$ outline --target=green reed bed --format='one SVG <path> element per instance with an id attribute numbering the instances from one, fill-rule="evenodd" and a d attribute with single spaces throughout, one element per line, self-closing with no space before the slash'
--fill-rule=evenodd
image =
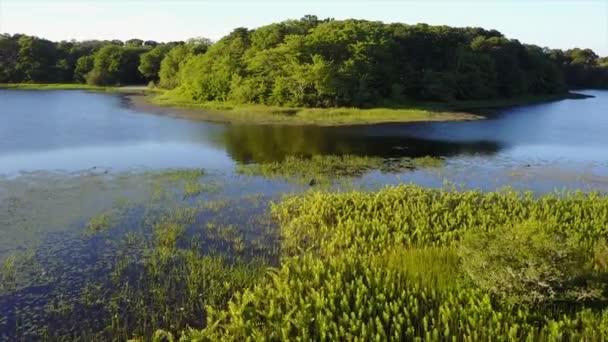
<path id="1" fill-rule="evenodd" d="M 132 340 L 137 341 L 177 341 L 417 340 L 442 341 L 517 340 L 601 340 L 608 335 L 608 197 L 598 193 L 558 193 L 541 197 L 507 190 L 489 193 L 451 189 L 427 189 L 413 185 L 392 186 L 376 191 L 311 191 L 286 197 L 268 207 L 268 196 L 254 195 L 233 199 L 182 201 L 183 183 L 202 181 L 199 174 L 179 173 L 165 176 L 163 183 L 178 184 L 175 198 L 180 205 L 143 207 L 143 216 L 135 221 L 118 206 L 88 221 L 87 239 L 110 240 L 99 263 L 76 271 L 87 276 L 76 285 L 63 275 L 61 265 L 37 267 L 36 255 L 5 259 L 0 266 L 1 294 L 9 296 L 26 287 L 60 283 L 38 318 L 19 311 L 16 323 L 0 317 L 0 324 L 16 324 L 16 333 L 4 336 L 60 341 Z M 51 280 L 27 282 L 32 276 L 51 273 Z"/>
<path id="2" fill-rule="evenodd" d="M 398 173 L 419 168 L 440 168 L 445 164 L 443 159 L 429 156 L 418 158 L 388 158 L 347 155 L 341 156 L 333 155 L 315 155 L 309 158 L 290 156 L 281 161 L 265 163 L 245 164 L 239 164 L 236 171 L 244 175 L 261 176 L 268 178 L 280 178 L 294 180 L 302 183 L 321 184 L 328 184 L 333 180 L 360 177 L 371 172 L 378 170 L 385 173 Z"/>
<path id="3" fill-rule="evenodd" d="M 281 266 L 255 285 L 235 295 L 226 307 L 208 307 L 207 327 L 201 330 L 186 330 L 182 341 L 340 340 L 455 340 L 468 341 L 493 340 L 600 340 L 608 336 L 608 310 L 606 306 L 606 277 L 608 254 L 605 241 L 608 231 L 608 197 L 598 194 L 564 193 L 540 197 L 508 191 L 484 193 L 474 191 L 432 190 L 410 185 L 402 185 L 375 192 L 354 192 L 343 193 L 311 192 L 286 199 L 271 209 L 280 226 L 282 239 Z M 493 283 L 498 275 L 506 276 L 509 282 Z"/>
<path id="4" fill-rule="evenodd" d="M 277 263 L 276 231 L 262 209 L 265 203 L 257 197 L 242 199 L 207 201 L 188 206 L 148 211 L 141 221 L 141 227 L 123 235 L 122 239 L 113 232 L 114 227 L 96 231 L 99 237 L 112 236 L 118 240 L 113 251 L 113 260 L 109 270 L 91 279 L 75 296 L 64 298 L 57 297 L 46 307 L 47 324 L 40 334 L 51 340 L 126 340 L 149 341 L 159 327 L 174 332 L 206 325 L 207 306 L 225 307 L 235 292 L 252 287 L 263 277 L 268 267 Z"/>

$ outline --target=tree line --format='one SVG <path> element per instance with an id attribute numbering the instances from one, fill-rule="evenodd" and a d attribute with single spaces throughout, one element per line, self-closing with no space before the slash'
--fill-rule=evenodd
<path id="1" fill-rule="evenodd" d="M 0 34 L 0 83 L 85 83 L 93 85 L 110 86 L 151 82 L 158 82 L 161 74 L 166 82 L 165 87 L 176 87 L 173 83 L 179 69 L 179 64 L 191 54 L 204 53 L 212 42 L 205 38 L 194 38 L 185 42 L 181 41 L 165 43 L 160 43 L 153 41 L 144 41 L 140 39 L 101 41 L 96 40 L 86 41 L 68 41 L 54 42 L 34 36 Z M 165 66 L 161 73 L 161 64 Z"/>
<path id="2" fill-rule="evenodd" d="M 238 28 L 215 43 L 203 38 L 182 42 L 160 43 L 135 39 L 120 41 L 51 42 L 40 38 L 22 35 L 0 35 L 0 83 L 29 82 L 74 82 L 98 85 L 113 85 L 151 82 L 192 101 L 224 101 L 295 106 L 361 106 L 396 105 L 419 101 L 476 100 L 562 93 L 569 88 L 589 88 L 608 87 L 608 57 L 601 58 L 590 49 L 555 50 L 521 43 L 495 30 L 441 26 L 394 24 L 361 20 L 321 20 L 314 16 L 306 16 L 299 20 L 289 20 L 254 29 Z"/>

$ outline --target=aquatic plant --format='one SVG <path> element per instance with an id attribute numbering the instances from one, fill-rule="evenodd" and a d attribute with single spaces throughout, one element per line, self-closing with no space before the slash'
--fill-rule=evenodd
<path id="1" fill-rule="evenodd" d="M 553 302 L 565 302 L 581 300 L 588 301 L 602 299 L 607 288 L 601 276 L 605 274 L 606 269 L 594 268 L 595 249 L 580 244 L 575 237 L 564 233 L 561 226 L 549 221 L 530 220 L 484 232 L 471 232 L 465 235 L 459 248 L 464 270 L 475 284 L 505 301 L 516 303 L 524 302 L 534 304 Z M 604 243 L 603 239 L 597 243 Z"/>
<path id="2" fill-rule="evenodd" d="M 552 233 L 557 228 L 572 244 L 560 258 L 578 251 L 596 251 L 593 247 L 605 237 L 608 224 L 608 197 L 596 193 L 586 194 L 579 193 L 557 194 L 539 197 L 508 191 L 485 193 L 473 191 L 437 190 L 402 184 L 375 192 L 354 191 L 346 193 L 312 192 L 290 197 L 273 206 L 273 214 L 281 226 L 282 244 L 281 267 L 271 272 L 262 282 L 236 295 L 226 309 L 209 307 L 206 329 L 187 330 L 185 340 L 199 341 L 216 340 L 252 341 L 265 340 L 430 340 L 456 340 L 473 341 L 493 339 L 524 340 L 598 340 L 608 334 L 608 310 L 602 302 L 588 308 L 579 298 L 563 297 L 570 305 L 545 307 L 526 301 L 507 301 L 478 283 L 463 266 L 461 248 L 468 246 L 467 240 L 484 239 L 484 233 L 499 237 L 503 227 L 527 226 L 532 222 L 551 222 L 555 224 L 532 226 Z M 540 237 L 534 250 L 538 253 L 554 253 L 560 240 L 553 240 L 553 234 Z M 582 274 L 566 267 L 557 277 L 577 277 Z"/>
<path id="3" fill-rule="evenodd" d="M 272 178 L 282 178 L 307 183 L 311 185 L 326 184 L 333 180 L 348 178 L 359 177 L 376 170 L 388 173 L 398 173 L 419 168 L 435 168 L 443 166 L 443 159 L 429 156 L 420 158 L 388 158 L 346 155 L 341 156 L 331 155 L 315 155 L 309 158 L 290 156 L 279 162 L 247 164 L 239 164 L 236 171 L 242 174 Z"/>

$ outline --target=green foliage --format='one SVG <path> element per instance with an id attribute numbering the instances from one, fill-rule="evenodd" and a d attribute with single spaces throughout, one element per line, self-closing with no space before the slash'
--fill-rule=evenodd
<path id="1" fill-rule="evenodd" d="M 320 20 L 307 17 L 299 21 L 286 21 L 251 30 L 239 28 L 213 45 L 205 55 L 188 58 L 184 63 L 177 93 L 193 101 L 229 101 L 235 103 L 254 103 L 283 106 L 312 107 L 405 105 L 413 101 L 439 101 L 444 102 L 502 98 L 563 93 L 566 88 L 562 71 L 546 51 L 534 46 L 528 46 L 506 38 L 496 31 L 488 31 L 477 28 L 453 28 L 441 26 L 390 24 L 360 20 Z"/>
<path id="2" fill-rule="evenodd" d="M 110 44 L 105 46 L 95 53 L 94 57 L 93 68 L 86 76 L 87 83 L 93 85 L 113 85 L 136 84 L 143 82 L 141 76 L 138 71 L 138 66 L 140 62 L 140 56 L 145 50 L 145 48 L 125 47 Z"/>
<path id="3" fill-rule="evenodd" d="M 166 45 L 158 45 L 151 50 L 145 53 L 140 56 L 140 63 L 138 69 L 139 71 L 147 80 L 156 81 L 159 79 L 159 72 L 161 67 L 161 63 L 164 58 L 171 48 L 170 46 Z"/>
<path id="4" fill-rule="evenodd" d="M 593 260 L 595 256 L 592 249 L 582 245 L 572 237 L 565 234 L 559 225 L 546 221 L 525 221 L 511 226 L 502 227 L 486 232 L 468 233 L 462 241 L 461 254 L 464 269 L 472 280 L 481 288 L 505 300 L 515 303 L 525 302 L 535 304 L 553 301 L 591 300 L 602 298 L 605 290 L 602 281 L 598 282 L 598 275 L 593 268 Z"/>
<path id="5" fill-rule="evenodd" d="M 84 41 L 80 42 L 70 41 L 53 42 L 36 37 L 18 34 L 11 36 L 7 34 L 0 34 L 0 83 L 66 83 L 73 82 L 100 85 L 110 85 L 143 83 L 147 80 L 157 80 L 161 62 L 168 50 L 182 42 L 162 44 L 150 41 L 146 42 L 138 39 L 133 39 L 124 43 L 120 41 Z M 203 44 L 202 39 L 191 43 L 196 46 Z M 139 69 L 141 55 L 145 55 L 141 61 L 141 75 Z M 198 52 L 203 48 L 197 46 Z"/>
<path id="6" fill-rule="evenodd" d="M 608 223 L 608 198 L 595 194 L 568 193 L 539 197 L 507 191 L 495 193 L 426 189 L 411 185 L 401 185 L 372 193 L 360 192 L 338 193 L 312 192 L 288 198 L 271 209 L 281 227 L 282 243 L 281 267 L 271 272 L 263 282 L 235 296 L 225 309 L 208 308 L 207 328 L 200 330 L 187 330 L 183 339 L 195 341 L 322 340 L 460 340 L 470 341 L 494 339 L 517 340 L 598 340 L 608 332 L 608 311 L 602 302 L 594 308 L 584 308 L 585 301 L 577 296 L 561 296 L 564 306 L 545 307 L 533 305 L 537 300 L 511 302 L 485 286 L 477 286 L 479 279 L 508 277 L 497 284 L 506 286 L 509 280 L 516 281 L 506 268 L 510 266 L 514 274 L 532 275 L 531 279 L 546 280 L 555 286 L 588 276 L 589 265 L 597 245 L 605 252 L 604 240 Z M 487 268 L 471 274 L 471 265 L 481 265 L 488 262 L 496 274 L 482 274 Z"/>
<path id="7" fill-rule="evenodd" d="M 57 53 L 55 45 L 49 41 L 35 37 L 23 36 L 18 39 L 19 55 L 16 66 L 16 73 L 26 82 L 48 82 L 54 78 L 55 74 L 55 65 L 54 61 Z"/>
<path id="8" fill-rule="evenodd" d="M 421 167 L 443 167 L 443 161 L 438 158 L 428 157 L 409 159 L 411 158 L 388 159 L 377 157 L 364 157 L 351 155 L 337 156 L 330 155 L 326 156 L 315 155 L 310 158 L 304 158 L 289 156 L 279 162 L 248 164 L 239 164 L 237 171 L 243 174 L 261 176 L 269 178 L 278 178 L 293 179 L 300 182 L 315 184 L 321 183 L 326 184 L 333 180 L 349 177 L 359 177 L 378 169 L 383 172 L 401 172 Z"/>
<path id="9" fill-rule="evenodd" d="M 608 87 L 608 63 L 589 49 L 549 50 L 507 39 L 500 32 L 478 28 L 454 28 L 443 26 L 392 24 L 359 20 L 320 20 L 315 16 L 306 16 L 299 20 L 289 20 L 251 30 L 238 28 L 214 44 L 204 37 L 164 44 L 138 39 L 105 41 L 55 42 L 26 35 L 0 34 L 0 83 L 45 82 L 49 83 L 84 82 L 87 74 L 91 84 L 125 84 L 157 80 L 164 89 L 179 88 L 178 93 L 193 101 L 225 101 L 287 106 L 324 107 L 346 106 L 363 107 L 386 105 L 403 106 L 414 100 L 437 101 L 500 99 L 528 95 L 562 94 L 566 88 Z M 103 62 L 91 63 L 90 58 L 77 62 L 81 58 L 95 55 L 109 45 L 120 47 L 121 53 L 104 51 Z"/>
<path id="10" fill-rule="evenodd" d="M 78 83 L 86 83 L 86 78 L 89 73 L 93 70 L 95 61 L 95 56 L 91 55 L 86 55 L 88 56 L 83 56 L 78 59 L 76 65 L 74 72 L 74 80 Z"/>
<path id="11" fill-rule="evenodd" d="M 16 259 L 14 256 L 10 256 L 5 259 L 0 261 L 0 294 L 7 292 L 14 289 L 16 281 Z"/>
<path id="12" fill-rule="evenodd" d="M 159 81 L 159 86 L 166 89 L 174 89 L 179 83 L 179 78 L 181 67 L 189 58 L 206 52 L 211 45 L 211 41 L 204 38 L 200 38 L 198 39 L 190 40 L 185 44 L 176 45 L 171 50 L 167 52 L 160 65 L 160 68 L 158 73 Z"/>
<path id="13" fill-rule="evenodd" d="M 584 49 L 576 48 L 565 51 L 557 50 L 550 50 L 549 54 L 552 59 L 560 68 L 568 85 L 574 88 L 604 88 L 608 87 L 608 63 L 606 63 L 606 57 L 601 58 L 589 49 Z"/>

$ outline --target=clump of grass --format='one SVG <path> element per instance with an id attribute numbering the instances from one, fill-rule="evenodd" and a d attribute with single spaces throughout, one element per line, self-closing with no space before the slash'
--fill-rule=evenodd
<path id="1" fill-rule="evenodd" d="M 247 175 L 263 176 L 270 178 L 277 178 L 294 179 L 299 182 L 322 183 L 326 184 L 335 179 L 360 177 L 375 170 L 379 170 L 383 172 L 397 173 L 418 168 L 440 167 L 444 164 L 442 159 L 434 157 L 412 158 L 398 158 L 388 159 L 377 157 L 366 157 L 350 155 L 339 156 L 329 155 L 316 155 L 310 158 L 306 158 L 291 156 L 286 157 L 283 161 L 277 162 L 250 164 L 239 164 L 236 172 Z"/>
<path id="2" fill-rule="evenodd" d="M 152 192 L 151 198 L 158 200 L 165 198 L 170 192 L 169 187 L 173 185 L 181 185 L 182 187 L 183 198 L 193 197 L 205 192 L 215 192 L 219 190 L 220 186 L 213 183 L 201 183 L 201 179 L 205 174 L 204 170 L 200 169 L 177 169 L 158 173 L 153 175 Z"/>
<path id="3" fill-rule="evenodd" d="M 175 169 L 153 174 L 153 179 L 160 182 L 169 184 L 182 182 L 195 181 L 204 176 L 205 173 L 203 169 Z"/>
<path id="4" fill-rule="evenodd" d="M 13 83 L 9 84 L 5 83 L 0 83 L 0 89 L 13 89 L 36 90 L 81 90 L 104 91 L 118 91 L 121 89 L 117 87 L 111 87 L 95 86 L 84 84 L 51 84 L 29 83 Z"/>
<path id="5" fill-rule="evenodd" d="M 278 254 L 257 242 L 243 225 L 254 222 L 254 218 L 240 217 L 244 222 L 239 225 L 237 215 L 246 208 L 236 200 L 230 201 L 223 199 L 205 207 L 202 203 L 192 207 L 162 208 L 158 211 L 148 212 L 138 233 L 128 232 L 123 239 L 119 239 L 115 257 L 111 264 L 111 273 L 93 282 L 87 282 L 78 297 L 69 296 L 58 298 L 46 308 L 47 322 L 51 322 L 45 332 L 50 340 L 59 340 L 68 336 L 72 339 L 76 336 L 85 340 L 151 340 L 159 327 L 174 333 L 192 327 L 203 327 L 207 313 L 207 306 L 225 307 L 234 293 L 253 286 L 265 274 L 271 255 Z M 216 208 L 229 208 L 228 212 L 216 212 Z M 263 253 L 258 253 L 258 248 L 262 248 Z M 255 203 L 248 199 L 244 199 L 248 203 Z M 73 326 L 77 320 L 78 328 Z"/>
<path id="6" fill-rule="evenodd" d="M 109 229 L 115 221 L 109 213 L 102 213 L 94 216 L 90 218 L 86 225 L 88 231 L 93 234 L 105 231 Z"/>
<path id="7" fill-rule="evenodd" d="M 201 183 L 193 181 L 189 181 L 184 184 L 183 192 L 185 197 L 193 197 L 198 195 L 204 192 L 211 193 L 219 191 L 220 187 L 219 185 L 212 183 Z"/>
<path id="8" fill-rule="evenodd" d="M 413 106 L 409 108 L 374 108 L 370 109 L 356 108 L 297 108 L 270 106 L 257 104 L 236 104 L 224 102 L 196 102 L 182 96 L 178 91 L 160 93 L 153 97 L 149 97 L 144 100 L 160 106 L 177 107 L 179 108 L 171 113 L 191 118 L 213 121 L 262 124 L 320 125 L 325 126 L 356 125 L 401 122 L 475 120 L 483 117 L 461 111 L 456 111 L 449 108 L 433 108 L 437 106 Z"/>
<path id="9" fill-rule="evenodd" d="M 50 274 L 48 276 L 33 252 L 22 252 L 9 255 L 0 261 L 0 295 L 8 294 L 15 291 L 33 286 L 41 286 L 48 283 Z"/>
<path id="10" fill-rule="evenodd" d="M 11 291 L 15 288 L 16 282 L 16 260 L 15 256 L 9 256 L 0 262 L 0 294 Z"/>
<path id="11" fill-rule="evenodd" d="M 439 168 L 444 167 L 445 163 L 444 159 L 430 156 L 423 156 L 425 157 L 421 157 L 412 159 L 412 162 L 415 167 L 420 168 Z"/>

